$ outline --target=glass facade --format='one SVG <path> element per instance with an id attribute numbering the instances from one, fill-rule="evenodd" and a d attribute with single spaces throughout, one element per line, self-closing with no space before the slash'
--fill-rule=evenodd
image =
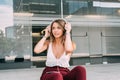
<path id="1" fill-rule="evenodd" d="M 13 6 L 12 1 L 5 0 L 7 1 L 1 1 L 0 4 L 0 18 L 1 16 L 0 23 L 0 58 L 4 58 L 6 56 L 4 55 L 9 55 L 13 48 L 13 46 L 11 46 L 14 42 L 15 41 L 11 38 L 15 37 L 12 35 L 14 35 L 13 32 L 14 34 L 13 27 L 13 9 L 12 4 Z"/>
<path id="2" fill-rule="evenodd" d="M 22 57 L 26 58 L 27 59 L 34 60 L 34 57 L 39 56 L 45 56 L 46 51 L 42 54 L 36 55 L 33 51 L 33 49 L 36 43 L 40 40 L 43 35 L 40 33 L 49 23 L 55 19 L 59 18 L 63 18 L 70 22 L 72 25 L 72 40 L 76 43 L 77 47 L 73 55 L 81 56 L 85 56 L 102 55 L 100 56 L 107 55 L 120 55 L 120 49 L 119 51 L 120 45 L 120 0 L 3 0 L 1 1 L 0 2 L 0 16 L 3 18 L 0 18 L 1 23 L 0 24 L 0 57 L 1 59 L 5 58 L 5 60 L 9 60 L 14 59 L 17 57 L 21 58 Z"/>

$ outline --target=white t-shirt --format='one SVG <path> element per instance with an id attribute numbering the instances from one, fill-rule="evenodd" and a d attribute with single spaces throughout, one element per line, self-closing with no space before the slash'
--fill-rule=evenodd
<path id="1" fill-rule="evenodd" d="M 50 43 L 48 48 L 47 55 L 46 66 L 52 67 L 55 66 L 65 67 L 69 67 L 70 65 L 69 66 L 70 55 L 66 55 L 65 51 L 62 56 L 58 59 L 54 56 L 52 49 L 52 43 Z"/>

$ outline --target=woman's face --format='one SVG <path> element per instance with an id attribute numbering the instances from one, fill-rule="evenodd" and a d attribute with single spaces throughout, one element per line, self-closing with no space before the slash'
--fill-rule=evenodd
<path id="1" fill-rule="evenodd" d="M 52 33 L 55 38 L 59 38 L 63 35 L 63 31 L 61 26 L 56 22 L 54 22 L 52 28 Z"/>

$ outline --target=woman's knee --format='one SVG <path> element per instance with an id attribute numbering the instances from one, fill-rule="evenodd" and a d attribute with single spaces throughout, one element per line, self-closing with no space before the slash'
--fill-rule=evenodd
<path id="1" fill-rule="evenodd" d="M 76 70 L 78 72 L 82 72 L 86 73 L 86 71 L 85 67 L 81 66 L 77 66 L 73 69 Z"/>
<path id="2" fill-rule="evenodd" d="M 86 70 L 84 66 L 77 66 L 73 68 L 71 72 L 71 75 L 74 75 L 74 78 L 73 76 L 74 80 L 86 80 Z M 73 79 L 72 78 L 72 80 L 73 80 Z"/>

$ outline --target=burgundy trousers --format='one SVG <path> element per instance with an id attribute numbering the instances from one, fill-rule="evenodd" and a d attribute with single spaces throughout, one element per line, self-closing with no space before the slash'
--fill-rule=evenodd
<path id="1" fill-rule="evenodd" d="M 85 67 L 81 66 L 77 66 L 75 67 L 71 70 L 70 70 L 67 68 L 65 68 L 56 66 L 54 67 L 47 67 L 44 69 L 41 77 L 40 80 L 86 80 L 86 71 Z"/>

